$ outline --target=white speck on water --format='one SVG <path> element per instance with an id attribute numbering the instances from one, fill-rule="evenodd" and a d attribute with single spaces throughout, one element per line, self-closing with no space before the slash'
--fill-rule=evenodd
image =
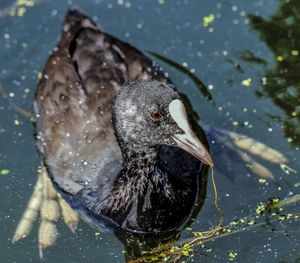
<path id="1" fill-rule="evenodd" d="M 12 81 L 14 85 L 20 86 L 21 84 L 21 82 L 16 80 L 14 80 Z"/>
<path id="2" fill-rule="evenodd" d="M 244 17 L 245 15 L 246 17 L 246 12 L 245 11 L 241 11 L 240 14 L 240 16 Z"/>
<path id="3" fill-rule="evenodd" d="M 53 9 L 51 13 L 52 17 L 55 17 L 58 13 L 59 12 L 55 9 Z"/>
<path id="4" fill-rule="evenodd" d="M 239 20 L 237 19 L 235 19 L 231 22 L 235 25 L 238 25 L 239 24 Z"/>
<path id="5" fill-rule="evenodd" d="M 187 62 L 183 62 L 182 65 L 184 67 L 188 67 L 188 63 Z"/>
<path id="6" fill-rule="evenodd" d="M 232 7 L 232 11 L 236 12 L 238 10 L 238 6 L 234 5 Z"/>
<path id="7" fill-rule="evenodd" d="M 127 8 L 130 8 L 131 7 L 131 3 L 129 2 L 125 2 L 124 6 Z"/>

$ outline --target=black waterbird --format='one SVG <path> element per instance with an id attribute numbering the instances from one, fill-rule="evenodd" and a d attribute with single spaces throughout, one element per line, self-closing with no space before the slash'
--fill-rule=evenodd
<path id="1" fill-rule="evenodd" d="M 38 147 L 43 161 L 53 182 L 63 196 L 82 217 L 91 224 L 100 228 L 104 225 L 137 233 L 157 233 L 174 230 L 184 224 L 195 207 L 202 182 L 200 176 L 206 165 L 212 166 L 213 162 L 206 148 L 192 130 L 193 124 L 189 120 L 181 97 L 163 71 L 151 60 L 135 48 L 98 29 L 93 21 L 75 8 L 69 8 L 59 42 L 47 62 L 36 93 L 35 108 L 37 127 Z"/>

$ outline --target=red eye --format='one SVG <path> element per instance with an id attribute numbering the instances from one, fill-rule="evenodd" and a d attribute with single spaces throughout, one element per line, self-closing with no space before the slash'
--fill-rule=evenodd
<path id="1" fill-rule="evenodd" d="M 153 120 L 157 120 L 161 118 L 161 116 L 159 112 L 155 111 L 151 113 L 151 117 Z"/>

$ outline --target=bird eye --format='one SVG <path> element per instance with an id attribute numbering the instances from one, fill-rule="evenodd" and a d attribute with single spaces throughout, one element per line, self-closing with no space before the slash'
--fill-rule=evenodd
<path id="1" fill-rule="evenodd" d="M 161 118 L 161 114 L 159 112 L 155 111 L 151 113 L 151 116 L 152 120 L 159 120 Z"/>

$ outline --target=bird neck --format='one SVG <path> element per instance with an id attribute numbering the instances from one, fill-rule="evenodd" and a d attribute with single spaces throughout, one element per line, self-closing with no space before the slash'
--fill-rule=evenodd
<path id="1" fill-rule="evenodd" d="M 124 177 L 131 178 L 133 177 L 138 178 L 145 178 L 149 179 L 153 175 L 161 172 L 158 165 L 158 151 L 157 147 L 144 147 L 133 145 L 129 146 L 131 147 L 126 147 L 126 149 L 122 149 L 123 165 L 122 173 Z"/>

